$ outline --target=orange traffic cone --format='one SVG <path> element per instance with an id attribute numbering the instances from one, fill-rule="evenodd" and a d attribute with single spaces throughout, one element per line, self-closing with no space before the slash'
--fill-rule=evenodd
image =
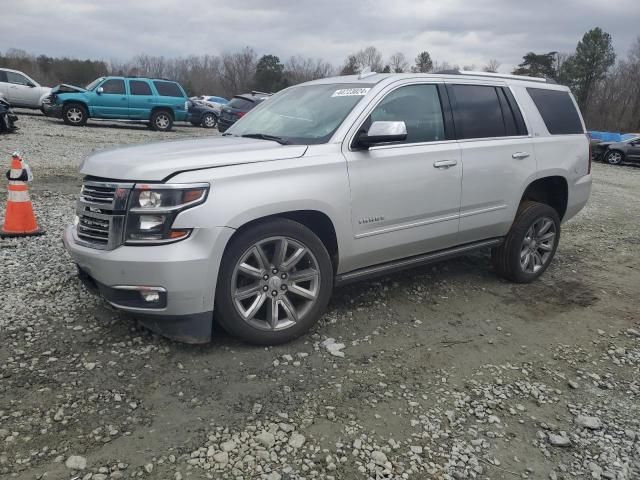
<path id="1" fill-rule="evenodd" d="M 24 166 L 18 153 L 17 152 L 12 155 L 11 167 L 7 174 L 7 178 L 9 179 L 7 205 L 3 228 L 0 231 L 0 237 L 16 237 L 36 235 L 40 235 L 45 233 L 38 227 L 28 192 L 27 182 L 30 178 L 29 169 Z"/>

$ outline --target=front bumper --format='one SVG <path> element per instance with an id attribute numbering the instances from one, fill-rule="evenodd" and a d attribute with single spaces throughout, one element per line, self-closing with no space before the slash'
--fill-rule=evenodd
<path id="1" fill-rule="evenodd" d="M 42 110 L 45 115 L 49 117 L 58 118 L 62 118 L 62 105 L 58 104 L 54 104 L 45 102 L 42 106 Z"/>
<path id="2" fill-rule="evenodd" d="M 121 246 L 113 250 L 98 250 L 78 244 L 74 226 L 68 226 L 64 233 L 63 240 L 65 247 L 87 281 L 94 283 L 101 295 L 115 307 L 133 314 L 151 329 L 165 336 L 190 343 L 200 343 L 208 341 L 210 337 L 215 292 L 219 266 L 224 249 L 234 230 L 226 227 L 196 230 L 188 239 L 171 244 L 154 246 Z M 134 297 L 138 291 L 127 291 L 127 287 L 142 287 L 162 288 L 161 302 L 148 308 L 141 307 Z"/>

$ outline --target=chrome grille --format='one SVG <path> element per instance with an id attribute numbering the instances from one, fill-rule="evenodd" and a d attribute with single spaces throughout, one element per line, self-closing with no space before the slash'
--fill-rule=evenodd
<path id="1" fill-rule="evenodd" d="M 76 234 L 79 242 L 88 247 L 107 250 L 112 250 L 122 243 L 124 230 L 127 202 L 133 183 L 105 182 L 90 180 L 84 180 L 77 204 Z"/>

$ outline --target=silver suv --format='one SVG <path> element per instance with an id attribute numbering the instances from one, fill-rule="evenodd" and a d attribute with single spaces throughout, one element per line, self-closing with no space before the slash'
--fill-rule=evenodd
<path id="1" fill-rule="evenodd" d="M 213 316 L 229 332 L 251 343 L 272 344 L 289 341 L 307 331 L 324 312 L 334 286 L 463 254 L 479 248 L 491 248 L 496 273 L 521 284 L 535 280 L 548 268 L 558 245 L 561 223 L 573 217 L 587 202 L 591 188 L 589 143 L 580 113 L 568 89 L 544 79 L 464 72 L 441 74 L 367 74 L 317 80 L 283 90 L 242 118 L 222 137 L 156 143 L 94 154 L 81 165 L 81 173 L 85 175 L 74 224 L 66 229 L 63 241 L 84 277 L 116 308 L 135 313 L 148 327 L 172 338 L 192 343 L 210 340 Z"/>

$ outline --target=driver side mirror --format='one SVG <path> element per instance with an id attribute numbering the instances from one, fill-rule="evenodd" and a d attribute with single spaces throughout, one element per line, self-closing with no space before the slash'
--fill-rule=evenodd
<path id="1" fill-rule="evenodd" d="M 373 146 L 386 143 L 399 142 L 406 140 L 407 136 L 407 131 L 405 121 L 374 121 L 366 132 L 362 132 L 357 136 L 356 145 L 367 149 Z"/>
<path id="2" fill-rule="evenodd" d="M 103 87 L 99 87 L 96 91 L 97 94 L 102 94 L 104 91 Z"/>

